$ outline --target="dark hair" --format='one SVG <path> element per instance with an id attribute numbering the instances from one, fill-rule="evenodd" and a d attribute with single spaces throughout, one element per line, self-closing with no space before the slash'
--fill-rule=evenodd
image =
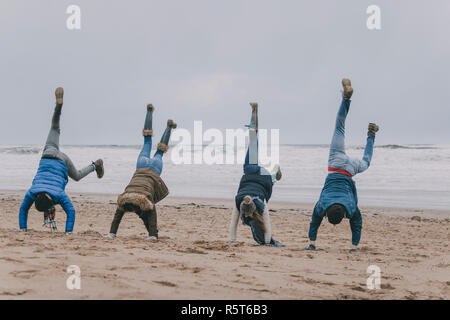
<path id="1" fill-rule="evenodd" d="M 326 211 L 326 215 L 327 217 L 329 222 L 335 225 L 339 224 L 345 216 L 346 214 L 346 210 L 344 206 L 340 204 L 332 204 Z"/>
<path id="2" fill-rule="evenodd" d="M 35 202 L 35 206 L 38 211 L 43 212 L 47 211 L 49 209 L 54 206 L 53 200 L 52 200 L 51 196 L 46 193 L 39 193 L 36 197 Z"/>
<path id="3" fill-rule="evenodd" d="M 245 215 L 254 213 L 256 209 L 256 206 L 254 202 L 249 195 L 245 196 L 240 205 L 240 210 L 239 208 L 240 213 Z"/>

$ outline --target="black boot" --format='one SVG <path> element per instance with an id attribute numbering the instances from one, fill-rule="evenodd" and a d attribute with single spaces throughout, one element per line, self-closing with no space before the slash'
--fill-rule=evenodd
<path id="1" fill-rule="evenodd" d="M 169 151 L 168 150 L 168 144 L 170 139 L 171 131 L 171 130 L 176 128 L 177 126 L 177 124 L 172 120 L 168 120 L 167 122 L 167 126 L 161 138 L 161 140 L 157 147 L 157 150 L 165 152 Z"/>
<path id="2" fill-rule="evenodd" d="M 143 134 L 144 137 L 149 136 L 153 136 L 152 125 L 152 116 L 154 109 L 153 105 L 152 104 L 148 104 L 147 107 L 147 112 L 145 121 L 144 125 Z"/>

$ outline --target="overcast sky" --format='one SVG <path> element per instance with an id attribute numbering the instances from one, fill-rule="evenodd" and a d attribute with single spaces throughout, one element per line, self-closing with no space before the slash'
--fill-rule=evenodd
<path id="1" fill-rule="evenodd" d="M 147 103 L 155 104 L 154 131 L 158 140 L 168 118 L 174 119 L 181 127 L 192 130 L 194 120 L 203 120 L 204 128 L 239 128 L 248 122 L 250 112 L 249 101 L 257 101 L 260 105 L 260 128 L 280 128 L 280 143 L 329 143 L 340 98 L 340 81 L 343 76 L 351 78 L 355 90 L 347 127 L 347 143 L 358 144 L 365 142 L 367 122 L 377 122 L 381 128 L 376 143 L 449 143 L 450 133 L 450 0 L 418 1 L 356 0 L 350 1 L 182 0 L 178 1 L 48 0 L 1 0 L 0 5 L 0 144 L 41 144 L 45 141 L 54 104 L 54 88 L 62 85 L 66 91 L 62 120 L 61 144 L 140 144 Z M 71 3 L 81 7 L 81 30 L 68 30 L 66 9 Z M 366 9 L 373 3 L 381 8 L 381 30 L 368 30 Z"/>

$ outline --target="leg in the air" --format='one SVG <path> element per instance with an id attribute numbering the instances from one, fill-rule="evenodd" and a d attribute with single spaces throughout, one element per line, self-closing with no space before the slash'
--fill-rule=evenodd
<path id="1" fill-rule="evenodd" d="M 137 164 L 137 169 L 141 168 L 145 168 L 149 166 L 151 149 L 152 147 L 152 138 L 153 134 L 152 127 L 152 117 L 154 109 L 153 104 L 147 104 L 147 112 L 145 120 L 143 132 L 144 140 L 144 144 L 142 149 L 138 157 Z"/>
<path id="2" fill-rule="evenodd" d="M 71 159 L 65 154 L 61 152 L 60 153 L 59 157 L 65 163 L 68 169 L 68 173 L 70 178 L 71 178 L 75 181 L 79 181 L 85 177 L 89 174 L 94 171 L 98 172 L 97 173 L 98 178 L 102 177 L 104 173 L 103 163 L 102 159 L 99 159 L 89 165 L 85 167 L 80 170 L 76 169 L 76 168 Z"/>
<path id="3" fill-rule="evenodd" d="M 244 164 L 244 174 L 255 174 L 260 173 L 260 167 L 258 164 L 258 126 L 257 128 L 258 120 L 258 113 L 257 115 L 258 107 L 258 103 L 250 103 L 252 110 L 250 125 L 248 125 L 249 129 L 249 145 L 246 156 Z"/>
<path id="4" fill-rule="evenodd" d="M 343 166 L 345 165 L 347 158 L 345 151 L 345 122 L 349 109 L 351 100 L 350 100 L 353 90 L 349 79 L 343 79 L 342 83 L 344 90 L 343 95 L 343 99 L 338 112 L 336 119 L 335 128 L 333 136 L 330 147 L 328 166 L 330 167 L 344 169 Z"/>
<path id="5" fill-rule="evenodd" d="M 375 136 L 379 129 L 378 125 L 373 123 L 369 123 L 367 136 L 367 140 L 364 152 L 363 159 L 350 159 L 350 163 L 352 166 L 354 171 L 354 175 L 363 172 L 369 168 L 372 159 L 374 144 Z"/>
<path id="6" fill-rule="evenodd" d="M 55 90 L 56 104 L 52 118 L 51 127 L 45 145 L 43 152 L 43 156 L 47 156 L 56 157 L 59 149 L 60 125 L 60 120 L 61 112 L 63 104 L 63 98 L 64 92 L 63 88 L 59 87 Z"/>
<path id="7" fill-rule="evenodd" d="M 157 150 L 155 154 L 152 159 L 151 159 L 148 167 L 159 175 L 161 175 L 163 166 L 162 158 L 164 153 L 168 151 L 168 142 L 169 144 L 172 129 L 176 129 L 177 125 L 173 120 L 168 120 L 167 122 L 167 126 L 161 138 L 160 143 L 158 143 Z"/>

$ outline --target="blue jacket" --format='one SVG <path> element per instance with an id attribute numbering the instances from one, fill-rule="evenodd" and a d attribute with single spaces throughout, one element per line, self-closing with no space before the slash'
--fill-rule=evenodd
<path id="1" fill-rule="evenodd" d="M 259 213 L 262 214 L 264 210 L 264 201 L 268 202 L 271 196 L 272 192 L 273 183 L 270 175 L 262 175 L 258 173 L 253 174 L 244 174 L 241 179 L 236 197 L 235 198 L 236 208 L 239 210 L 241 202 L 246 195 L 249 195 L 253 197 L 257 197 L 260 201 L 254 201 L 256 206 Z"/>
<path id="2" fill-rule="evenodd" d="M 27 192 L 23 201 L 20 207 L 19 216 L 19 224 L 21 229 L 27 228 L 27 222 L 29 209 L 36 199 L 37 194 L 44 192 L 51 196 L 55 204 L 60 204 L 66 213 L 67 217 L 66 222 L 66 232 L 72 232 L 75 220 L 75 210 L 69 197 L 65 193 L 64 191 L 68 181 L 68 171 L 67 167 L 63 161 L 55 159 L 47 159 L 43 158 L 40 161 L 38 170 L 30 188 Z"/>
<path id="3" fill-rule="evenodd" d="M 357 192 L 355 184 L 352 178 L 346 175 L 339 173 L 330 173 L 327 177 L 318 202 L 315 204 L 309 231 L 309 237 L 311 241 L 315 241 L 317 236 L 317 231 L 323 219 L 326 214 L 326 210 L 333 204 L 340 204 L 344 206 L 347 212 L 346 216 L 350 221 L 350 225 L 352 233 L 352 244 L 356 246 L 359 242 L 361 237 L 362 219 L 358 206 Z"/>

